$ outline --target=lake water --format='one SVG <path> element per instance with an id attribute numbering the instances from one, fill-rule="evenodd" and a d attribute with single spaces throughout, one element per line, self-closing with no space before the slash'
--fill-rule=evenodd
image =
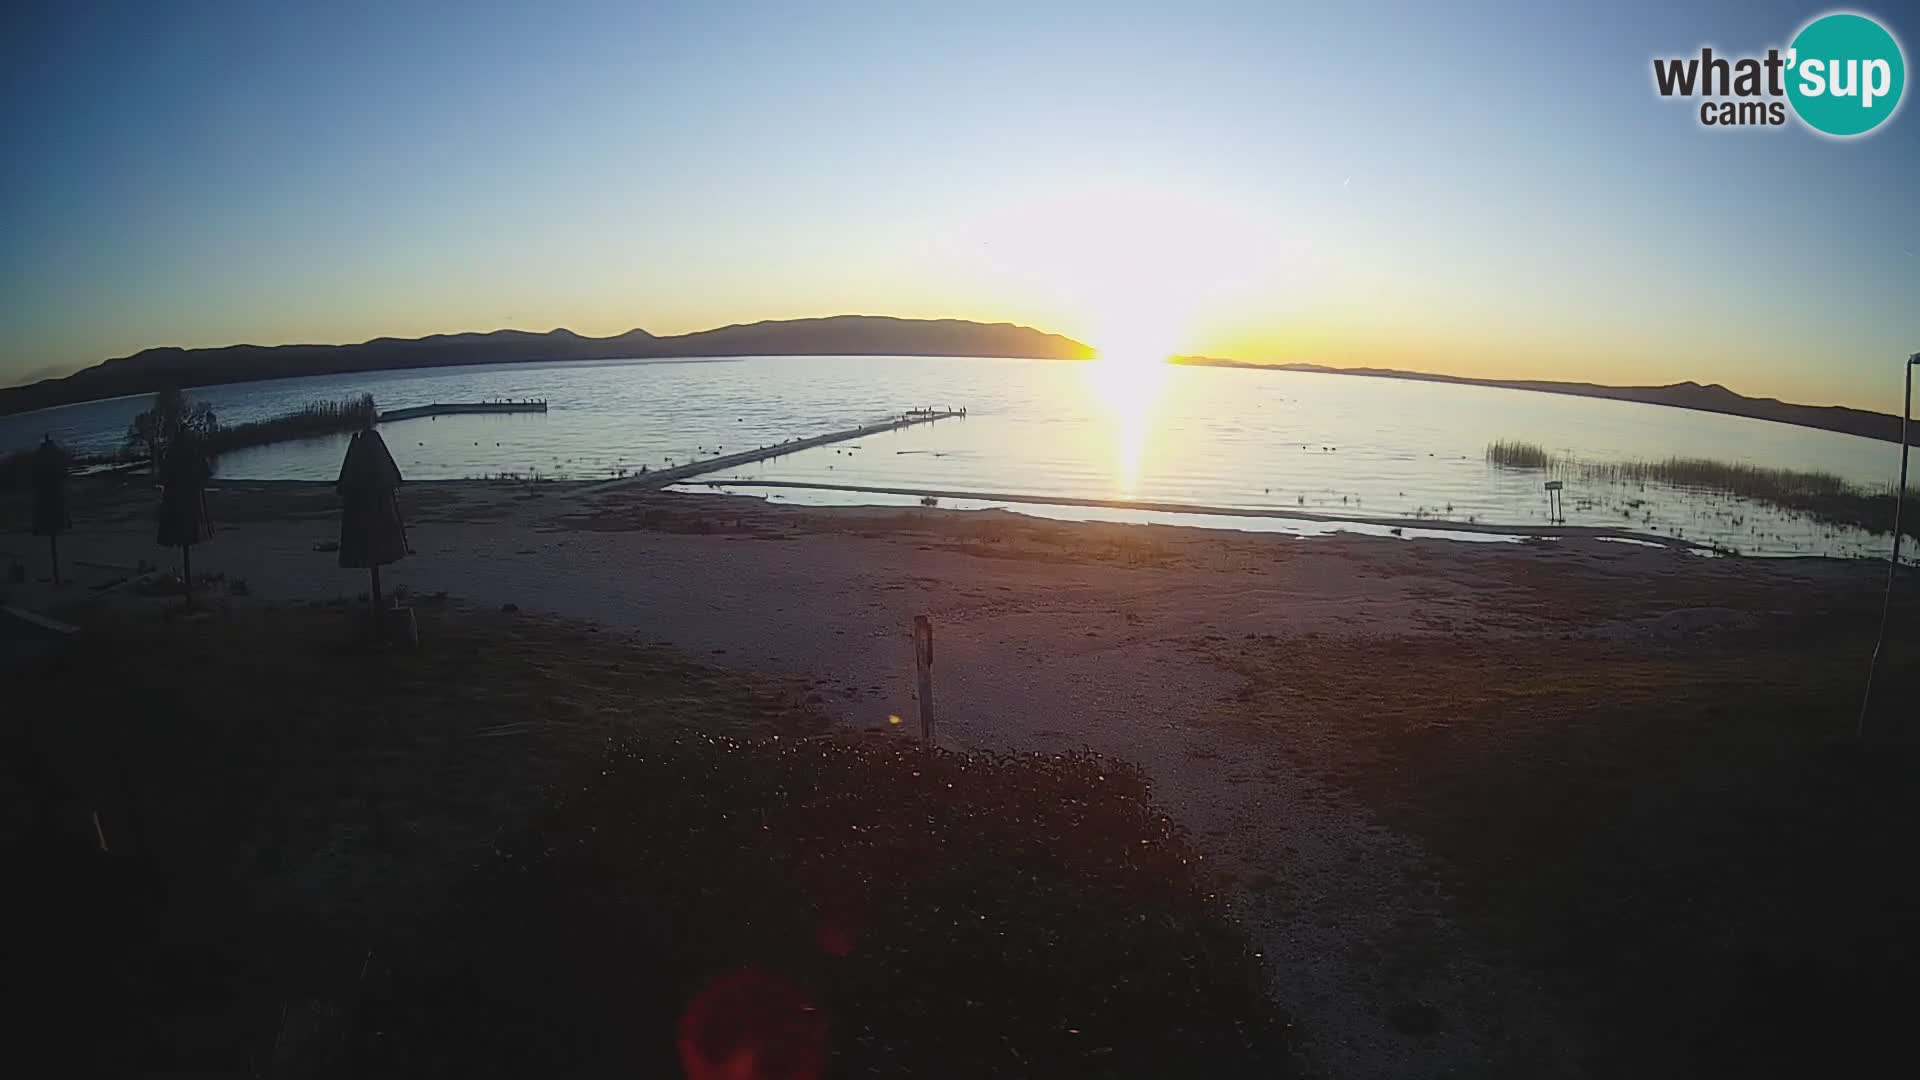
<path id="1" fill-rule="evenodd" d="M 547 414 L 457 416 L 394 422 L 381 428 L 404 474 L 411 479 L 457 479 L 506 473 L 580 479 L 661 467 L 867 423 L 913 406 L 966 406 L 969 416 L 797 454 L 701 478 L 741 482 L 768 481 L 1146 501 L 1258 510 L 1510 525 L 1518 531 L 1547 522 L 1541 475 L 1491 468 L 1483 456 L 1492 439 L 1520 439 L 1593 462 L 1689 456 L 1831 472 L 1873 488 L 1893 483 L 1899 459 L 1892 444 L 1774 423 L 1630 403 L 1477 387 L 1295 372 L 991 359 L 903 357 L 782 357 L 480 366 L 276 380 L 191 390 L 227 423 L 267 417 L 315 400 L 372 392 L 381 408 L 505 397 L 545 397 Z M 1716 543 L 1750 553 L 1885 557 L 1888 540 L 1717 495 L 1647 485 L 1591 485 L 1568 478 L 1566 522 Z M 112 449 L 147 397 L 80 404 L 0 419 L 0 450 L 29 446 L 47 431 L 78 453 Z M 333 479 L 344 451 L 345 435 L 256 448 L 223 457 L 219 475 L 247 479 Z M 913 501 L 852 492 L 782 488 L 757 491 L 793 503 L 874 503 Z M 1012 507 L 1053 516 L 1170 520 L 1166 515 L 1084 508 Z M 1272 519 L 1208 518 L 1196 523 L 1320 533 L 1327 527 Z"/>

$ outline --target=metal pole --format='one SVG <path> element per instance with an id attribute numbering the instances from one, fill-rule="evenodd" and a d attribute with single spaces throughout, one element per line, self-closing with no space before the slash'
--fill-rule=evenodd
<path id="1" fill-rule="evenodd" d="M 1889 620 L 1892 596 L 1899 565 L 1899 555 L 1902 544 L 1902 511 L 1907 488 L 1908 464 L 1910 456 L 1909 433 L 1912 417 L 1912 388 L 1914 367 L 1920 364 L 1920 352 L 1910 355 L 1906 366 L 1905 389 L 1900 437 L 1900 466 L 1893 525 L 1893 542 L 1881 620 L 1872 655 L 1857 727 L 1857 737 L 1864 738 L 1874 679 Z"/>

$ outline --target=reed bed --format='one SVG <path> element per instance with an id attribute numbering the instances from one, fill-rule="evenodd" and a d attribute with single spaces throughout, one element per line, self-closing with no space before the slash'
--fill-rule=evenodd
<path id="1" fill-rule="evenodd" d="M 1676 487 L 1710 490 L 1752 499 L 1783 504 L 1798 499 L 1871 494 L 1891 494 L 1891 485 L 1885 492 L 1867 492 L 1830 472 L 1769 468 L 1707 459 L 1671 457 L 1663 460 L 1608 463 L 1579 463 L 1578 470 L 1583 479 L 1612 483 L 1659 483 Z"/>
<path id="2" fill-rule="evenodd" d="M 368 393 L 353 398 L 315 401 L 287 413 L 261 420 L 216 428 L 208 440 L 210 452 L 216 455 L 227 451 L 289 440 L 314 437 L 355 430 L 372 425 L 378 414 L 373 397 Z"/>
<path id="3" fill-rule="evenodd" d="M 1830 472 L 1763 467 L 1749 464 L 1690 457 L 1614 462 L 1588 462 L 1520 440 L 1499 440 L 1487 445 L 1485 459 L 1497 468 L 1546 472 L 1591 484 L 1619 486 L 1657 484 L 1687 491 L 1722 494 L 1802 513 L 1818 521 L 1888 534 L 1893 530 L 1896 485 L 1890 483 L 1876 488 L 1860 486 Z M 1908 486 L 1909 512 L 1902 522 L 1902 532 L 1920 538 L 1920 490 Z"/>
<path id="4" fill-rule="evenodd" d="M 226 426 L 216 425 L 206 437 L 207 451 L 215 457 L 225 452 L 267 444 L 357 430 L 375 423 L 379 412 L 370 393 L 351 398 L 314 401 L 289 412 L 261 420 Z M 31 464 L 36 448 L 30 447 L 0 455 L 0 490 L 21 490 L 31 486 Z M 69 467 L 74 470 L 133 464 L 146 461 L 146 453 L 137 447 L 130 446 L 116 453 L 70 456 Z"/>

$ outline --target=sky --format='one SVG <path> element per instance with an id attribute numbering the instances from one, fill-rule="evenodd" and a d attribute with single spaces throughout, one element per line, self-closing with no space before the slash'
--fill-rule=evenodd
<path id="1" fill-rule="evenodd" d="M 676 333 L 762 319 L 857 313 L 1019 322 L 1083 339 L 1105 351 L 1388 366 L 1473 375 L 1629 383 L 1720 382 L 1746 393 L 1898 411 L 1902 357 L 1920 347 L 1920 114 L 1908 106 L 1870 137 L 1833 141 L 1801 127 L 1708 130 L 1691 104 L 1655 95 L 1651 58 L 1781 47 L 1824 6 L 1781 3 L 1435 4 L 1123 3 L 648 4 L 28 3 L 0 44 L 0 384 L 48 376 L 156 345 L 323 342 L 502 328 Z M 1920 17 L 1891 6 L 1850 8 L 1879 17 L 1915 53 Z"/>

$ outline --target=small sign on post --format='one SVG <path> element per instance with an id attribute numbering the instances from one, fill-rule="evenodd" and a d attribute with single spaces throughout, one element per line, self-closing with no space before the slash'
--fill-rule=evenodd
<path id="1" fill-rule="evenodd" d="M 934 709 L 932 675 L 933 653 L 933 634 L 930 617 L 926 615 L 917 615 L 914 620 L 913 630 L 917 681 L 918 705 L 924 748 L 931 749 L 934 744 Z"/>

